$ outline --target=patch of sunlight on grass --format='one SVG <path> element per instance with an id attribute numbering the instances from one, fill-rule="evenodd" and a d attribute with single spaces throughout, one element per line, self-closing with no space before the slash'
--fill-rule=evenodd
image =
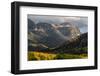
<path id="1" fill-rule="evenodd" d="M 51 60 L 55 59 L 56 55 L 57 54 L 52 54 L 40 52 L 28 52 L 28 58 L 29 62 L 31 60 Z"/>

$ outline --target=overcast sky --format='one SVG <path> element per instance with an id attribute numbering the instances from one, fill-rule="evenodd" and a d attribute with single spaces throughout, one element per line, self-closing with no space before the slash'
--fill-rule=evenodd
<path id="1" fill-rule="evenodd" d="M 83 33 L 84 33 L 88 31 L 88 17 L 78 17 L 80 16 L 75 17 L 63 16 L 51 16 L 37 15 L 28 15 L 28 19 L 30 19 L 35 22 L 36 25 L 38 22 L 43 22 L 55 24 L 60 24 L 65 22 L 69 22 L 74 24 L 75 26 L 79 27 L 79 28 L 82 34 Z"/>

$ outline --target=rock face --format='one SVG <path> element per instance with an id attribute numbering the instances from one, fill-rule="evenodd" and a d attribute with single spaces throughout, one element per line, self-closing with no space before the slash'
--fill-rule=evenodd
<path id="1" fill-rule="evenodd" d="M 48 48 L 56 48 L 60 46 L 66 42 L 67 44 L 67 41 L 72 41 L 77 39 L 80 34 L 80 30 L 75 26 L 73 24 L 69 23 L 65 22 L 67 23 L 57 24 L 53 24 L 40 22 L 36 24 L 32 21 L 28 19 L 28 49 L 31 50 L 44 50 Z"/>
<path id="2" fill-rule="evenodd" d="M 65 53 L 78 54 L 87 53 L 88 51 L 87 52 L 88 48 L 87 45 L 88 47 L 88 33 L 83 33 L 85 34 L 80 34 L 82 35 L 78 36 L 77 40 L 70 42 L 70 41 L 66 43 L 65 43 L 59 47 L 54 49 L 53 50 L 54 53 Z M 52 51 L 51 49 L 50 51 Z"/>
<path id="3" fill-rule="evenodd" d="M 35 24 L 32 20 L 28 19 L 28 31 L 30 31 L 31 32 L 35 26 Z"/>

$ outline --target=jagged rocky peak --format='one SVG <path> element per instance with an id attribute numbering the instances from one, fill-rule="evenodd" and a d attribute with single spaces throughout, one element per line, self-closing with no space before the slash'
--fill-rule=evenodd
<path id="1" fill-rule="evenodd" d="M 30 19 L 28 19 L 28 28 L 29 30 L 34 28 L 35 27 L 35 23 Z"/>
<path id="2" fill-rule="evenodd" d="M 80 35 L 80 31 L 76 26 L 72 24 L 67 22 L 60 24 L 53 24 L 42 22 L 40 22 L 36 24 L 32 21 L 30 19 L 28 25 L 29 26 L 29 30 L 31 30 L 28 32 L 32 32 L 27 36 L 29 36 L 28 39 L 30 40 L 29 45 L 30 43 L 32 47 L 33 45 L 33 48 L 37 47 L 40 48 L 41 50 L 42 47 L 45 48 L 46 47 L 51 48 L 55 48 L 60 46 L 66 42 L 67 44 L 67 41 L 70 41 L 68 40 L 72 41 L 73 39 L 77 39 L 77 35 L 78 37 Z M 41 47 L 41 48 L 40 47 L 40 42 L 42 46 Z"/>

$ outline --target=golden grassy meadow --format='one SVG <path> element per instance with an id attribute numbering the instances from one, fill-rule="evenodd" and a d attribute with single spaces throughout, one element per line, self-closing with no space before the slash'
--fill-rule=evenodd
<path id="1" fill-rule="evenodd" d="M 56 60 L 61 59 L 82 59 L 83 57 L 83 59 L 88 57 L 87 54 L 71 54 L 61 53 L 57 54 L 49 53 L 34 51 L 29 51 L 28 54 L 28 61 L 37 60 L 54 60 L 58 59 Z"/>

